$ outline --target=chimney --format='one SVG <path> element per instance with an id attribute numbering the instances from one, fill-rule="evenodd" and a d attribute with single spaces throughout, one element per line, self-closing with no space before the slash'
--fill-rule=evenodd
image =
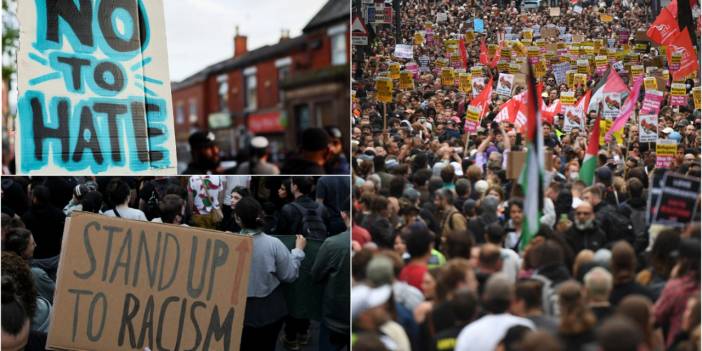
<path id="1" fill-rule="evenodd" d="M 279 42 L 282 42 L 288 39 L 290 39 L 290 31 L 285 29 L 281 29 L 281 33 L 280 37 Z"/>
<path id="2" fill-rule="evenodd" d="M 235 30 L 234 45 L 234 57 L 238 57 L 241 56 L 247 52 L 247 37 L 239 34 L 239 26 L 237 25 Z"/>

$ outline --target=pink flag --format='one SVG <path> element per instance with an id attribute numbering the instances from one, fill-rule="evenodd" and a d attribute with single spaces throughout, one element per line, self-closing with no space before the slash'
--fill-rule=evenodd
<path id="1" fill-rule="evenodd" d="M 615 70 L 611 70 L 604 87 L 604 93 L 615 92 L 622 92 L 628 90 L 626 85 L 623 81 L 619 75 Z"/>
<path id="2" fill-rule="evenodd" d="M 637 102 L 641 86 L 643 82 L 643 78 L 638 78 L 634 83 L 634 87 L 632 88 L 632 92 L 611 127 L 607 132 L 605 136 L 605 140 L 610 143 L 612 135 L 615 132 L 622 129 L 626 124 L 634 110 Z"/>

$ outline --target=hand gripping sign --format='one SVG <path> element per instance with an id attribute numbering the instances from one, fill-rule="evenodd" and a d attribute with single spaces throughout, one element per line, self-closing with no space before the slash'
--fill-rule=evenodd
<path id="1" fill-rule="evenodd" d="M 162 0 L 77 0 L 31 1 L 19 1 L 20 43 L 18 58 L 18 81 L 19 89 L 16 154 L 19 174 L 87 173 L 120 174 L 174 174 L 176 170 L 175 141 Z"/>

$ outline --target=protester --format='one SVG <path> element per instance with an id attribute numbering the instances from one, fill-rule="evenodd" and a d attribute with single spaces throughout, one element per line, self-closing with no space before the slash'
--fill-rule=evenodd
<path id="1" fill-rule="evenodd" d="M 367 284 L 367 278 L 354 272 L 388 247 L 410 257 L 398 268 L 401 277 L 425 292 L 424 299 L 415 309 L 415 322 L 420 324 L 420 343 L 413 344 L 413 350 L 454 349 L 548 349 L 657 349 L 688 345 L 696 339 L 696 321 L 682 328 L 691 295 L 699 294 L 694 257 L 682 238 L 699 238 L 700 131 L 699 72 L 695 47 L 699 47 L 699 4 L 678 1 L 662 8 L 657 3 L 615 0 L 603 2 L 581 1 L 518 2 L 432 1 L 406 0 L 391 12 L 393 21 L 366 23 L 368 45 L 353 45 L 352 142 L 351 165 L 355 215 L 352 235 L 354 285 Z M 511 314 L 529 319 L 533 332 L 508 323 L 484 322 L 494 315 L 484 299 L 477 301 L 477 315 L 464 326 L 454 345 L 449 336 L 442 345 L 425 342 L 421 329 L 434 313 L 447 318 L 438 300 L 443 270 L 458 257 L 468 260 L 467 274 L 475 275 L 482 298 L 493 277 L 506 275 L 515 292 L 509 296 Z M 642 294 L 653 303 L 653 326 L 617 314 L 622 302 Z M 351 5 L 361 20 L 367 20 L 369 6 L 360 2 Z M 662 332 L 666 343 L 661 348 L 650 336 Z M 677 49 L 685 52 L 680 64 L 670 54 Z M 443 264 L 433 264 L 440 253 L 448 260 Z M 427 233 L 411 230 L 420 226 L 428 228 Z M 427 292 L 434 276 L 437 288 Z M 399 314 L 385 316 L 400 322 Z M 489 335 L 491 344 L 481 344 Z"/>

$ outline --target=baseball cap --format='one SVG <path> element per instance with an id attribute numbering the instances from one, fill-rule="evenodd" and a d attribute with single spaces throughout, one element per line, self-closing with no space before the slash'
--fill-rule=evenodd
<path id="1" fill-rule="evenodd" d="M 389 285 L 384 285 L 376 288 L 372 288 L 366 285 L 358 285 L 352 288 L 352 318 L 355 318 L 364 312 L 375 307 L 377 307 L 387 302 L 391 295 L 392 290 Z"/>
<path id="2" fill-rule="evenodd" d="M 665 134 L 669 134 L 675 131 L 672 128 L 668 127 L 667 127 L 661 131 Z"/>
<path id="3" fill-rule="evenodd" d="M 679 132 L 673 131 L 673 132 L 668 134 L 668 139 L 680 141 L 682 138 L 681 134 Z"/>
<path id="4" fill-rule="evenodd" d="M 196 149 L 214 146 L 215 145 L 215 135 L 211 132 L 201 131 L 197 131 L 190 135 L 188 140 L 191 148 Z"/>

